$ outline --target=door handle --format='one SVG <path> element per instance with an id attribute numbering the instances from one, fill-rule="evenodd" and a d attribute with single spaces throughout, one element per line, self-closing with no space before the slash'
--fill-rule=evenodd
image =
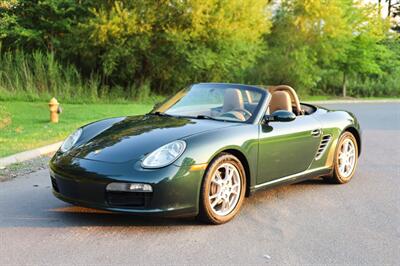
<path id="1" fill-rule="evenodd" d="M 311 131 L 311 136 L 315 137 L 319 137 L 321 134 L 321 130 L 320 129 L 316 129 Z"/>

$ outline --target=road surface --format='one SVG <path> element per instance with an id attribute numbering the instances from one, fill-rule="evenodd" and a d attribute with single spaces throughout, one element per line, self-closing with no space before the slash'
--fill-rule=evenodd
<path id="1" fill-rule="evenodd" d="M 393 103 L 377 104 L 356 104 L 325 105 L 329 107 L 350 110 L 358 116 L 363 129 L 363 147 L 358 169 L 352 181 L 345 185 L 330 185 L 317 180 L 258 192 L 246 200 L 239 215 L 232 222 L 218 226 L 202 225 L 191 219 L 174 219 L 142 218 L 127 215 L 103 213 L 98 211 L 75 207 L 60 201 L 52 196 L 47 170 L 43 170 L 8 181 L 0 183 L 0 264 L 86 264 L 271 264 L 342 264 L 399 265 L 400 259 L 400 104 Z"/>

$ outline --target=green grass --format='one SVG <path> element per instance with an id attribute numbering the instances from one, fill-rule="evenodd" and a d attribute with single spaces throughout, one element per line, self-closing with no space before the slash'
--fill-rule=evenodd
<path id="1" fill-rule="evenodd" d="M 9 155 L 50 144 L 64 139 L 78 127 L 93 121 L 111 117 L 142 114 L 151 110 L 153 104 L 141 104 L 137 103 L 115 104 L 102 103 L 96 104 L 62 104 L 63 112 L 60 116 L 60 122 L 56 124 L 49 123 L 49 114 L 47 102 L 0 101 L 0 157 L 4 157 Z M 327 96 L 308 96 L 300 99 L 305 102 L 339 99 L 339 97 Z M 371 97 L 361 99 L 391 99 L 389 98 Z"/>
<path id="2" fill-rule="evenodd" d="M 302 102 L 316 101 L 320 101 L 339 100 L 386 100 L 399 99 L 399 98 L 394 96 L 392 97 L 348 97 L 344 98 L 339 96 L 319 95 L 312 95 L 314 96 L 309 96 L 299 97 Z"/>
<path id="3" fill-rule="evenodd" d="M 139 104 L 135 103 L 127 104 L 62 104 L 63 112 L 60 116 L 60 120 L 58 124 L 53 124 L 49 122 L 49 114 L 47 102 L 30 102 L 0 101 L 0 157 L 2 157 L 49 144 L 62 140 L 77 128 L 90 122 L 110 117 L 142 114 L 151 110 L 153 104 Z"/>

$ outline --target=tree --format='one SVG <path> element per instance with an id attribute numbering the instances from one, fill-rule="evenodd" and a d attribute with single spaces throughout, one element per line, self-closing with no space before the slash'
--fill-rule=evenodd
<path id="1" fill-rule="evenodd" d="M 273 26 L 270 35 L 265 36 L 265 41 L 268 52 L 260 61 L 260 65 L 255 72 L 262 73 L 262 75 L 253 75 L 264 77 L 259 82 L 271 82 L 277 84 L 286 83 L 293 86 L 298 90 L 302 92 L 307 93 L 311 87 L 314 87 L 321 78 L 321 70 L 326 67 L 330 66 L 339 57 L 344 50 L 343 42 L 349 37 L 348 28 L 343 12 L 342 6 L 345 1 L 332 1 L 310 0 L 303 1 L 297 0 L 282 0 L 278 8 L 273 19 Z"/>
<path id="2" fill-rule="evenodd" d="M 392 4 L 392 16 L 393 20 L 391 28 L 393 29 L 391 30 L 398 32 L 396 33 L 400 33 L 400 2 L 399 2 Z"/>
<path id="3" fill-rule="evenodd" d="M 39 0 L 12 0 L 1 6 L 0 18 L 2 22 L 0 26 L 0 40 L 4 50 L 22 49 L 27 52 L 38 50 L 53 52 L 60 61 L 73 63 L 87 76 L 96 73 L 101 75 L 102 83 L 107 85 L 134 89 L 149 83 L 157 92 L 168 91 L 198 81 L 240 81 L 243 77 L 244 70 L 253 65 L 262 48 L 261 36 L 270 30 L 269 14 L 266 8 L 268 1 L 262 0 L 189 0 L 185 1 L 173 0 L 139 1 L 127 0 L 121 1 Z"/>
<path id="4" fill-rule="evenodd" d="M 86 4 L 81 4 L 80 1 L 68 0 L 45 0 L 39 1 L 23 0 L 8 1 L 7 5 L 0 6 L 1 10 L 0 15 L 2 22 L 0 30 L 0 40 L 3 44 L 3 48 L 10 49 L 22 48 L 28 52 L 36 50 L 49 50 L 53 51 L 63 46 L 63 43 L 68 40 L 69 35 L 78 24 L 80 20 L 88 15 Z"/>
<path id="5" fill-rule="evenodd" d="M 321 92 L 322 83 L 327 83 L 326 79 L 341 74 L 342 78 L 341 84 L 343 96 L 346 96 L 346 86 L 349 76 L 353 76 L 373 74 L 381 74 L 379 61 L 385 56 L 387 48 L 381 44 L 388 29 L 388 21 L 378 16 L 375 5 L 367 5 L 361 2 L 349 0 L 330 1 L 326 0 L 281 0 L 273 19 L 273 26 L 270 35 L 264 36 L 268 52 L 250 76 L 251 78 L 264 77 L 259 82 L 271 82 L 277 84 L 286 83 L 293 86 L 302 93 L 309 93 L 310 89 Z"/>
<path id="6" fill-rule="evenodd" d="M 382 19 L 381 17 L 376 15 L 376 9 L 375 5 L 365 5 L 358 2 L 356 7 L 353 2 L 352 4 L 346 6 L 346 11 L 347 25 L 349 26 L 350 36 L 345 43 L 345 50 L 342 57 L 337 60 L 338 67 L 341 71 L 343 75 L 342 88 L 342 96 L 347 97 L 347 86 L 348 76 L 358 74 L 356 75 L 376 74 L 378 75 L 382 73 L 379 63 L 380 59 L 388 54 L 387 48 L 380 42 L 386 37 L 386 33 L 389 25 L 387 20 Z"/>
<path id="7" fill-rule="evenodd" d="M 144 1 L 139 3 L 130 1 L 114 2 L 110 8 L 102 8 L 94 10 L 94 17 L 83 27 L 89 37 L 89 41 L 94 51 L 98 51 L 103 73 L 115 81 L 124 81 L 139 86 L 144 83 L 150 81 L 153 88 L 162 91 L 178 88 L 192 82 L 201 81 L 232 81 L 240 79 L 244 70 L 253 64 L 261 48 L 261 36 L 268 31 L 270 25 L 265 1 L 259 0 L 244 1 L 238 0 L 196 0 L 184 1 L 170 0 L 168 1 Z"/>

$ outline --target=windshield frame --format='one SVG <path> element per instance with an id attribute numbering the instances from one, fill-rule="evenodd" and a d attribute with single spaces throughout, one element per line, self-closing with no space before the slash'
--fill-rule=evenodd
<path id="1" fill-rule="evenodd" d="M 217 88 L 225 89 L 234 87 L 240 89 L 252 91 L 256 92 L 261 93 L 261 97 L 256 108 L 255 109 L 252 116 L 248 120 L 244 121 L 238 121 L 218 119 L 213 119 L 214 121 L 227 122 L 246 124 L 253 124 L 258 123 L 262 115 L 265 111 L 267 106 L 267 102 L 270 97 L 269 92 L 261 87 L 250 85 L 239 84 L 231 83 L 197 83 L 189 86 L 179 91 L 159 104 L 156 104 L 152 111 L 150 111 L 150 114 L 154 114 L 158 112 L 163 113 L 172 106 L 180 99 L 186 95 L 185 93 L 180 97 L 173 99 L 183 91 L 192 89 L 194 86 L 201 87 L 206 87 L 211 85 Z M 201 119 L 191 116 L 186 116 L 170 115 L 177 118 L 181 117 L 193 119 Z M 175 99 L 177 101 L 170 102 Z"/>

